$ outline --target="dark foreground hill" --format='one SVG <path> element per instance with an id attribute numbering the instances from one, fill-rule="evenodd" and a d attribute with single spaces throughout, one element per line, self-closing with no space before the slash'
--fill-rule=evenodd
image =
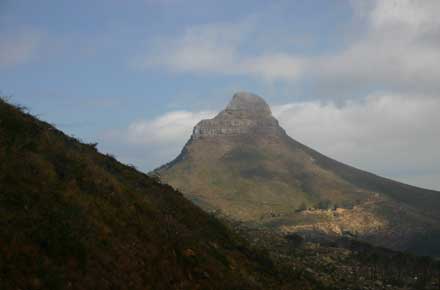
<path id="1" fill-rule="evenodd" d="M 213 119 L 201 121 L 194 129 L 192 136 L 178 157 L 170 163 L 156 170 L 161 179 L 177 188 L 206 210 L 215 212 L 230 218 L 285 233 L 299 233 L 304 236 L 339 237 L 346 235 L 379 245 L 400 250 L 408 250 L 421 254 L 440 255 L 440 192 L 415 187 L 390 180 L 346 165 L 327 157 L 296 141 L 286 134 L 272 115 L 269 107 L 261 97 L 244 92 L 235 94 L 228 106 Z"/>
<path id="2" fill-rule="evenodd" d="M 402 289 L 439 289 L 439 264 L 428 258 L 420 258 L 349 241 L 327 245 L 304 242 L 299 236 L 291 235 L 286 237 L 270 232 L 244 228 L 233 224 L 225 225 L 189 202 L 178 192 L 129 167 L 117 162 L 113 157 L 99 154 L 93 144 L 83 144 L 0 99 L 0 290 L 105 289 L 155 290 L 192 289 L 242 290 L 345 289 L 393 290 Z"/>
<path id="3" fill-rule="evenodd" d="M 99 154 L 93 144 L 83 144 L 17 108 L 0 100 L 0 289 L 143 289 L 147 290 L 200 289 L 310 289 L 312 284 L 303 279 L 283 278 L 268 258 L 249 249 L 244 241 L 228 230 L 221 223 L 198 208 L 169 186 L 163 185 L 130 167 L 117 162 L 113 157 Z"/>

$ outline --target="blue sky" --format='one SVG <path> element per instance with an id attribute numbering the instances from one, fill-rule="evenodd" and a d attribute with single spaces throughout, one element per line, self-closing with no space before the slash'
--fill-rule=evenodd
<path id="1" fill-rule="evenodd" d="M 292 137 L 344 162 L 396 179 L 422 186 L 440 189 L 439 118 L 437 113 L 440 108 L 440 22 L 435 12 L 440 10 L 439 1 L 390 0 L 290 1 L 105 0 L 51 1 L 0 0 L 0 89 L 3 95 L 11 95 L 13 101 L 27 106 L 34 113 L 66 132 L 89 142 L 97 141 L 101 151 L 111 153 L 124 162 L 131 163 L 146 171 L 174 158 L 191 133 L 191 128 L 202 118 L 211 117 L 225 106 L 235 91 L 248 90 L 263 96 L 272 106 L 275 115 Z"/>

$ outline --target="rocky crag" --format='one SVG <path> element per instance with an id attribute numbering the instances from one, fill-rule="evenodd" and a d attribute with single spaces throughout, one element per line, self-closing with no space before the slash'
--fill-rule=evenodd
<path id="1" fill-rule="evenodd" d="M 204 120 L 195 126 L 192 137 L 194 140 L 208 137 L 235 136 L 250 134 L 260 134 L 275 135 L 284 133 L 277 121 L 272 115 L 270 108 L 261 97 L 246 92 L 242 92 L 234 95 L 233 99 L 224 111 L 223 111 L 214 118 L 210 120 Z"/>

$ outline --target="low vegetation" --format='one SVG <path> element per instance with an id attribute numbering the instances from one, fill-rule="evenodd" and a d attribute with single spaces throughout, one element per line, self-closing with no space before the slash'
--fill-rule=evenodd
<path id="1" fill-rule="evenodd" d="M 281 235 L 269 230 L 250 227 L 243 223 L 225 221 L 240 235 L 246 238 L 253 246 L 261 251 L 266 251 L 279 267 L 293 271 L 297 277 L 304 277 L 317 281 L 324 287 L 328 287 L 332 289 L 426 289 L 435 290 L 440 289 L 440 260 L 426 256 L 416 256 L 409 253 L 400 252 L 378 247 L 349 238 L 341 238 L 325 242 L 321 240 L 305 240 L 302 236 L 295 234 Z"/>
<path id="2" fill-rule="evenodd" d="M 249 249 L 246 242 L 228 230 L 216 219 L 203 212 L 170 186 L 160 184 L 154 179 L 118 162 L 111 156 L 98 153 L 95 144 L 83 144 L 74 138 L 67 136 L 51 125 L 40 121 L 20 108 L 0 100 L 0 289 L 155 289 L 312 289 L 312 281 L 293 279 L 280 279 L 280 273 L 265 255 Z"/>

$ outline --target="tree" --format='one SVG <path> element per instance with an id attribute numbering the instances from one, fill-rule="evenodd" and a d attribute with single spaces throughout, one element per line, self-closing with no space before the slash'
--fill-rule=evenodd
<path id="1" fill-rule="evenodd" d="M 303 201 L 297 209 L 297 211 L 302 212 L 300 211 L 305 211 L 307 208 L 307 204 L 304 202 Z"/>
<path id="2" fill-rule="evenodd" d="M 331 201 L 329 200 L 323 200 L 319 202 L 318 201 L 317 208 L 320 209 L 329 209 L 331 206 Z"/>

